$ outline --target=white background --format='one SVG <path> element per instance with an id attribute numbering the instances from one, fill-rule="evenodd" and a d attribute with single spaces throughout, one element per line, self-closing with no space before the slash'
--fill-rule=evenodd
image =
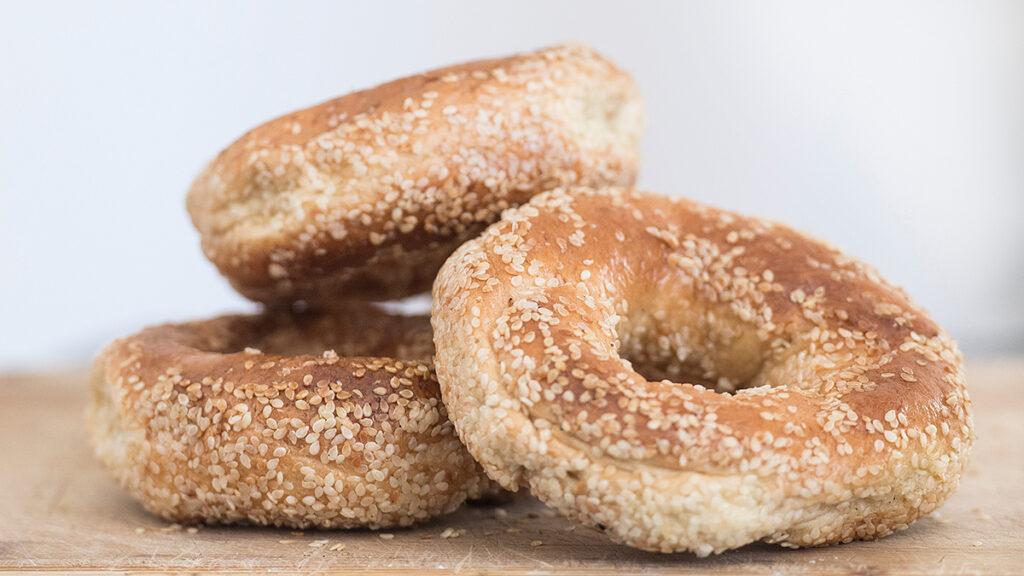
<path id="1" fill-rule="evenodd" d="M 249 309 L 203 258 L 183 206 L 184 192 L 204 162 L 246 129 L 281 113 L 396 77 L 463 60 L 521 51 L 565 40 L 587 41 L 635 74 L 649 107 L 642 186 L 791 223 L 866 259 L 903 286 L 975 355 L 1024 351 L 1024 57 L 1024 2 L 499 2 L 331 3 L 203 2 L 18 2 L 0 8 L 0 331 L 0 369 L 35 369 L 82 365 L 106 340 L 153 322 L 201 317 L 222 311 Z"/>

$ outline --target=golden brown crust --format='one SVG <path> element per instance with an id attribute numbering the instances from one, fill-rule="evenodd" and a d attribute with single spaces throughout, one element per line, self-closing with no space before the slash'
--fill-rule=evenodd
<path id="1" fill-rule="evenodd" d="M 207 321 L 153 327 L 110 345 L 95 362 L 90 425 L 95 451 L 130 492 L 150 511 L 172 521 L 336 528 L 406 525 L 454 510 L 465 498 L 483 495 L 493 487 L 458 441 L 442 405 L 431 362 L 432 346 L 428 318 L 391 316 L 366 305 L 343 305 L 329 314 L 226 316 Z"/>
<path id="2" fill-rule="evenodd" d="M 643 107 L 631 78 L 592 50 L 579 46 L 560 46 L 528 54 L 464 64 L 413 76 L 349 95 L 275 119 L 247 133 L 221 153 L 196 180 L 188 196 L 188 208 L 201 235 L 205 253 L 242 294 L 264 302 L 330 302 L 342 294 L 349 298 L 389 299 L 426 291 L 445 258 L 461 243 L 497 219 L 502 209 L 524 202 L 535 193 L 564 184 L 632 184 L 637 167 Z"/>
<path id="3" fill-rule="evenodd" d="M 936 508 L 955 489 L 974 436 L 959 353 L 953 341 L 921 310 L 867 266 L 789 228 L 679 199 L 669 199 L 622 189 L 579 189 L 540 194 L 458 250 L 443 267 L 434 286 L 433 326 L 442 396 L 461 438 L 488 474 L 509 489 L 525 484 L 546 503 L 583 522 L 606 525 L 614 539 L 652 551 L 690 550 L 703 555 L 763 540 L 795 547 L 883 537 Z M 646 374 L 673 380 L 650 381 L 634 369 L 634 364 Z"/>

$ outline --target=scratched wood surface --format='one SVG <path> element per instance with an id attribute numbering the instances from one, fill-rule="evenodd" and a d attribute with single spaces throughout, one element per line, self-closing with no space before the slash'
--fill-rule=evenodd
<path id="1" fill-rule="evenodd" d="M 87 395 L 84 374 L 0 376 L 0 571 L 187 571 L 191 572 L 268 571 L 316 571 L 346 573 L 414 573 L 455 571 L 463 573 L 583 573 L 587 574 L 662 573 L 779 574 L 1024 574 L 1024 359 L 974 363 L 968 370 L 979 438 L 972 463 L 957 494 L 935 515 L 888 539 L 819 549 L 791 550 L 760 544 L 703 560 L 687 554 L 665 555 L 646 553 L 611 543 L 597 530 L 572 524 L 554 516 L 541 504 L 524 495 L 500 508 L 475 505 L 421 527 L 382 534 L 369 531 L 332 531 L 297 533 L 273 529 L 179 527 L 150 516 L 124 494 L 92 457 L 84 433 L 83 412 Z"/>

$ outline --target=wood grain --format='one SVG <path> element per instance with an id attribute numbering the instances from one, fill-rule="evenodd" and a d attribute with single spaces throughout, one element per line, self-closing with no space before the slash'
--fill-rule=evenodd
<path id="1" fill-rule="evenodd" d="M 979 438 L 970 467 L 957 494 L 936 514 L 889 538 L 834 547 L 796 551 L 756 544 L 712 558 L 699 559 L 687 554 L 663 555 L 646 553 L 610 543 L 598 530 L 574 525 L 552 515 L 544 506 L 524 495 L 502 508 L 471 505 L 452 515 L 414 529 L 393 531 L 391 540 L 369 531 L 331 531 L 296 534 L 283 530 L 240 528 L 188 528 L 171 525 L 149 515 L 128 498 L 93 458 L 85 436 L 83 414 L 87 393 L 84 374 L 0 376 L 0 570 L 72 572 L 121 571 L 130 572 L 171 571 L 207 572 L 258 571 L 315 571 L 353 574 L 446 572 L 514 574 L 541 573 L 620 574 L 628 573 L 807 574 L 1020 574 L 1024 570 L 1024 381 L 1024 358 L 970 364 L 968 374 Z M 441 538 L 447 528 L 466 531 L 456 538 Z"/>

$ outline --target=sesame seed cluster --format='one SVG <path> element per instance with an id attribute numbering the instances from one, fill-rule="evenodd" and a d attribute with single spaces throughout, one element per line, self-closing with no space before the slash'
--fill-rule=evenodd
<path id="1" fill-rule="evenodd" d="M 195 181 L 186 202 L 207 256 L 243 295 L 262 302 L 331 302 L 339 296 L 376 300 L 401 297 L 429 290 L 437 270 L 454 249 L 498 219 L 501 211 L 555 186 L 631 184 L 636 176 L 643 111 L 638 91 L 630 76 L 586 46 L 564 45 L 516 56 L 472 62 L 404 78 L 277 118 L 248 132 L 218 155 Z"/>
<path id="2" fill-rule="evenodd" d="M 488 475 L 512 491 L 522 486 L 567 517 L 606 528 L 611 538 L 640 548 L 666 552 L 688 550 L 702 556 L 761 540 L 794 548 L 885 537 L 935 509 L 956 487 L 973 441 L 973 426 L 960 355 L 954 342 L 898 288 L 885 281 L 875 270 L 827 245 L 781 225 L 678 199 L 645 194 L 630 188 L 555 188 L 504 214 L 500 221 L 458 249 L 442 268 L 434 286 L 432 320 L 441 393 L 459 435 Z"/>
<path id="3" fill-rule="evenodd" d="M 95 362 L 90 420 L 95 452 L 133 496 L 150 511 L 172 521 L 333 528 L 404 526 L 455 510 L 465 499 L 487 496 L 496 490 L 458 440 L 440 397 L 432 362 L 433 347 L 428 317 L 394 316 L 366 305 L 350 303 L 328 312 L 287 313 L 275 312 L 153 327 L 111 344 Z"/>

